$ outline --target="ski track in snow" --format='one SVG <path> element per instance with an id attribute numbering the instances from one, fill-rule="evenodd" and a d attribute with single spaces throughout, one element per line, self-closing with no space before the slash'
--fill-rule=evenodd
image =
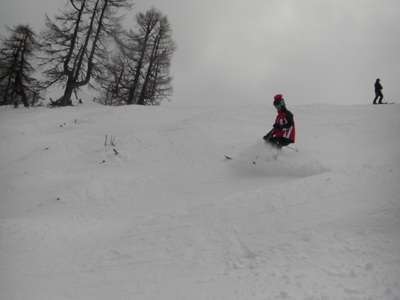
<path id="1" fill-rule="evenodd" d="M 289 107 L 294 114 L 297 130 L 296 152 L 287 148 L 278 153 L 266 147 L 261 137 L 270 130 L 276 112 L 266 105 L 235 107 L 200 107 L 167 105 L 160 107 L 105 107 L 84 101 L 84 105 L 59 109 L 34 108 L 26 109 L 0 108 L 0 199 L 0 299 L 302 299 L 306 300 L 367 299 L 400 300 L 400 138 L 399 106 L 362 106 L 310 105 Z M 115 147 L 109 144 L 110 135 L 115 137 Z M 232 156 L 233 160 L 224 159 L 224 154 Z M 107 133 L 108 145 L 104 145 Z"/>

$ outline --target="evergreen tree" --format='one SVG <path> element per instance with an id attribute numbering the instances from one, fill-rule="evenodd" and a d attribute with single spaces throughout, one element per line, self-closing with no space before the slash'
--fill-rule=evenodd
<path id="1" fill-rule="evenodd" d="M 0 51 L 0 105 L 8 105 L 13 103 L 17 104 L 21 101 L 25 107 L 36 102 L 40 97 L 39 93 L 42 88 L 38 80 L 31 76 L 35 71 L 30 61 L 37 59 L 35 53 L 39 45 L 36 39 L 36 35 L 29 25 L 17 25 L 13 29 L 7 28 L 10 33 L 9 38 L 2 38 L 2 47 Z"/>

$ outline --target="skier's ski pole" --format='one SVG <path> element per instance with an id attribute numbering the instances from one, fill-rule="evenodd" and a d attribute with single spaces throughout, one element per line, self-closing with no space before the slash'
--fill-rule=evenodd
<path id="1" fill-rule="evenodd" d="M 300 151 L 298 149 L 287 146 L 286 147 L 297 152 Z"/>
<path id="2" fill-rule="evenodd" d="M 260 150 L 255 159 L 253 162 L 253 164 L 256 164 L 256 161 L 259 156 L 261 152 L 261 150 Z"/>
<path id="3" fill-rule="evenodd" d="M 271 136 L 271 131 L 272 133 L 273 129 L 268 133 L 268 137 L 266 141 L 264 142 L 268 142 Z M 253 164 L 256 164 L 256 161 L 259 156 L 261 152 L 262 151 L 260 151 L 253 162 Z"/>
<path id="4" fill-rule="evenodd" d="M 260 154 L 258 154 L 253 162 L 253 164 L 256 164 L 256 161 L 259 155 Z"/>

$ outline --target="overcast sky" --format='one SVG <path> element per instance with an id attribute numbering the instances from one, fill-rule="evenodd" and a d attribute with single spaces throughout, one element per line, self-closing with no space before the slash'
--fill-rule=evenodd
<path id="1" fill-rule="evenodd" d="M 133 10 L 126 12 L 125 28 L 131 28 L 136 12 L 144 12 L 154 6 L 168 16 L 173 32 L 173 38 L 179 46 L 173 57 L 171 71 L 174 77 L 174 94 L 171 101 L 176 104 L 251 104 L 272 101 L 275 94 L 282 93 L 288 106 L 302 104 L 323 103 L 354 104 L 372 103 L 374 96 L 373 83 L 379 77 L 384 88 L 383 92 L 387 101 L 400 101 L 400 0 L 394 0 L 137 0 Z M 38 34 L 43 27 L 45 13 L 52 17 L 57 13 L 57 9 L 65 6 L 68 0 L 0 0 L 0 35 L 7 36 L 5 26 L 13 27 L 18 24 L 30 24 Z"/>

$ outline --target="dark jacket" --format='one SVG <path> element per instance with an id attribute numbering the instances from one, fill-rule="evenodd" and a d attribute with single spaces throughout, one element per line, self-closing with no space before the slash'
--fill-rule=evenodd
<path id="1" fill-rule="evenodd" d="M 379 80 L 376 80 L 374 87 L 375 87 L 375 93 L 380 93 L 383 88 L 382 85 L 381 85 Z"/>

